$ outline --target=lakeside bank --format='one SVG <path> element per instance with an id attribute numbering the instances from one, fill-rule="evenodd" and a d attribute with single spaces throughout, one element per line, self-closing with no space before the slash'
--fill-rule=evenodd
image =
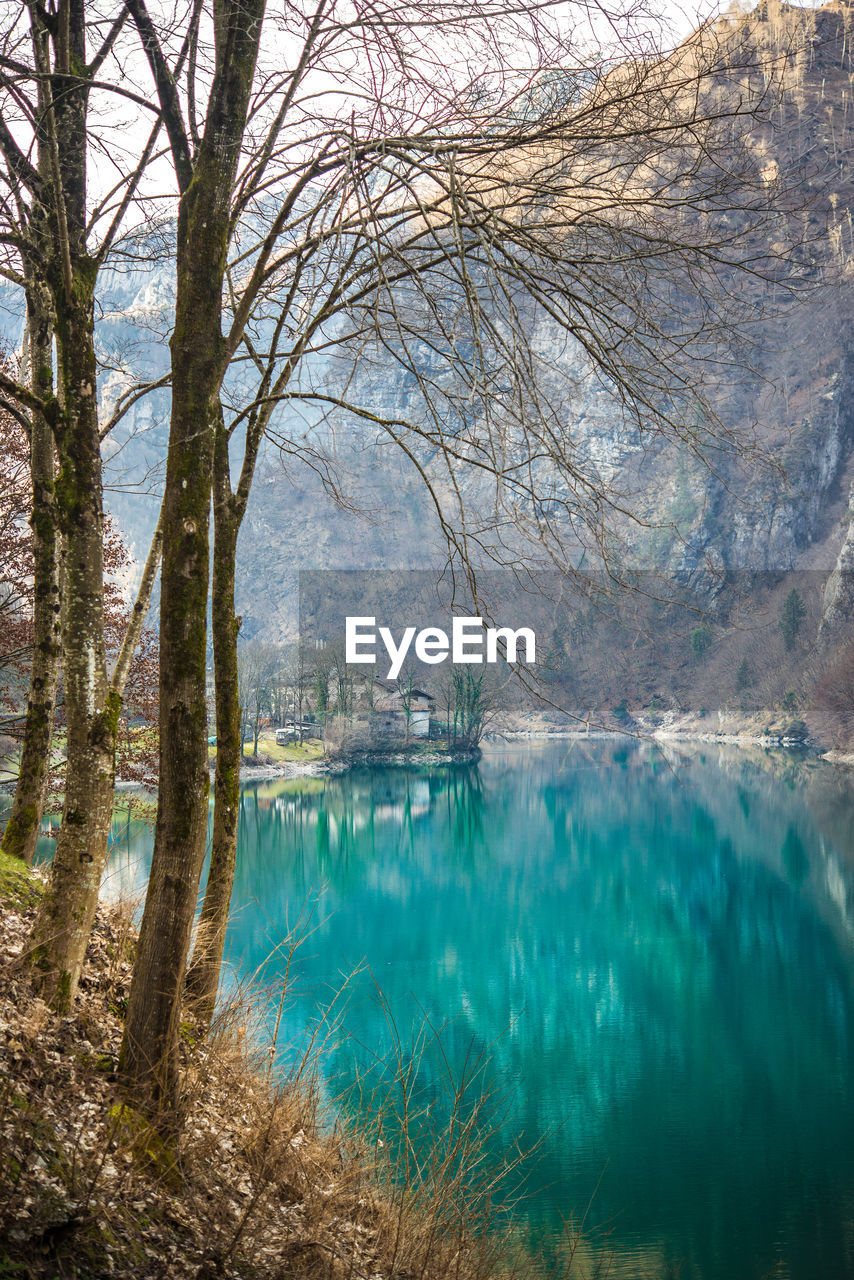
<path id="1" fill-rule="evenodd" d="M 592 740 L 625 737 L 635 741 L 661 744 L 666 743 L 692 742 L 741 747 L 760 747 L 767 750 L 785 750 L 805 752 L 832 764 L 854 766 L 854 747 L 829 747 L 812 736 L 806 723 L 792 717 L 776 716 L 769 712 L 747 716 L 718 711 L 715 715 L 669 711 L 651 716 L 639 716 L 626 725 L 596 724 L 592 719 L 579 725 L 547 726 L 538 721 L 530 727 L 514 727 L 490 737 L 487 741 L 533 741 Z"/>
<path id="2" fill-rule="evenodd" d="M 77 997 L 70 1015 L 58 1017 L 32 992 L 25 963 L 27 939 L 43 884 L 42 874 L 0 853 L 0 1130 L 0 1272 L 50 1280 L 59 1275 L 88 1280 L 213 1280 L 280 1280 L 387 1280 L 409 1274 L 428 1280 L 512 1280 L 532 1273 L 510 1259 L 514 1250 L 506 1230 L 491 1232 L 488 1197 L 459 1198 L 462 1184 L 450 1167 L 418 1185 L 405 1182 L 373 1132 L 324 1119 L 308 1062 L 304 1072 L 280 1086 L 271 1081 L 260 995 L 223 1003 L 209 1037 L 197 1039 L 188 1008 L 181 1025 L 182 1098 L 168 1134 L 125 1103 L 117 1066 L 136 938 L 129 904 L 100 904 Z"/>

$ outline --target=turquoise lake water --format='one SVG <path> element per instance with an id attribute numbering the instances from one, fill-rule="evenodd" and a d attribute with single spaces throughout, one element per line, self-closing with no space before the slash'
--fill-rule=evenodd
<path id="1" fill-rule="evenodd" d="M 524 1147 L 540 1144 L 527 1172 L 525 1220 L 533 1238 L 549 1243 L 566 1217 L 586 1214 L 583 1262 L 607 1256 L 612 1277 L 750 1280 L 770 1275 L 800 1280 L 847 1280 L 854 1267 L 854 773 L 790 755 L 709 747 L 673 764 L 648 746 L 593 740 L 490 749 L 477 767 L 414 772 L 371 768 L 328 779 L 280 780 L 243 789 L 240 851 L 228 955 L 237 973 L 252 974 L 301 918 L 306 936 L 291 960 L 278 1043 L 283 1065 L 300 1056 L 307 1026 L 321 1027 L 329 1092 L 337 1092 L 359 1073 L 381 1081 L 380 1059 L 397 1041 L 424 1045 L 415 1096 L 440 1126 L 449 1106 L 446 1080 L 471 1073 L 501 1099 L 488 1157 L 497 1163 L 518 1134 Z M 148 832 L 116 824 L 111 872 L 119 880 L 144 879 Z M 264 980 L 280 985 L 287 961 L 283 946 L 263 968 Z"/>

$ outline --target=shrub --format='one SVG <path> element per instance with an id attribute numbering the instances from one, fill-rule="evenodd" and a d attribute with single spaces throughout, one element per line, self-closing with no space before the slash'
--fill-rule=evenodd
<path id="1" fill-rule="evenodd" d="M 690 641 L 691 653 L 696 660 L 702 660 L 708 652 L 713 642 L 713 634 L 711 630 L 708 626 L 702 626 L 692 629 L 690 636 Z"/>
<path id="2" fill-rule="evenodd" d="M 827 737 L 834 745 L 846 746 L 854 742 L 854 644 L 851 644 L 831 662 L 816 685 L 811 698 L 812 719 L 816 730 L 823 737 Z"/>

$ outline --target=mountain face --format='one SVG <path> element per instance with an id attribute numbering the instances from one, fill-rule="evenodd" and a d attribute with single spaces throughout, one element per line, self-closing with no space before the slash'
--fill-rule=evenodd
<path id="1" fill-rule="evenodd" d="M 725 427 L 749 432 L 757 450 L 750 466 L 725 452 L 708 464 L 675 447 L 656 447 L 627 425 L 617 403 L 551 321 L 535 316 L 530 341 L 577 390 L 566 402 L 565 422 L 588 466 L 621 493 L 634 517 L 614 526 L 626 563 L 679 575 L 713 603 L 721 576 L 736 571 L 835 573 L 824 595 L 832 626 L 846 626 L 854 605 L 848 584 L 854 544 L 854 508 L 848 505 L 854 474 L 854 252 L 851 108 L 851 10 L 836 2 L 814 12 L 769 4 L 752 16 L 760 40 L 777 49 L 792 35 L 799 50 L 791 87 L 772 119 L 757 127 L 752 142 L 761 163 L 774 166 L 801 190 L 807 288 L 800 299 L 758 316 L 744 336 L 745 360 L 713 396 L 713 410 Z M 418 471 L 376 428 L 339 417 L 303 418 L 293 411 L 279 416 L 275 432 L 287 442 L 283 453 L 272 440 L 264 450 L 239 545 L 238 600 L 245 635 L 288 636 L 296 626 L 296 575 L 301 568 L 429 567 L 444 562 L 445 546 L 433 499 L 457 501 L 445 476 L 430 496 Z M 151 232 L 151 261 L 115 265 L 101 277 L 97 337 L 104 367 L 99 388 L 105 421 L 131 382 L 159 377 L 168 370 L 168 335 L 174 291 L 167 227 Z M 156 520 L 168 432 L 169 392 L 161 389 L 139 400 L 115 428 L 106 445 L 107 500 L 141 563 Z M 413 412 L 415 390 L 405 369 L 386 358 L 364 356 L 349 374 L 354 395 L 393 417 Z M 293 456 L 307 436 L 324 454 L 324 469 L 337 477 L 345 504 L 329 493 L 313 464 Z M 8 286 L 0 294 L 6 341 L 14 347 L 20 336 L 20 303 Z M 460 477 L 461 497 L 475 509 L 494 498 L 474 477 Z M 313 370 L 319 380 L 335 378 L 332 364 Z M 429 473 L 433 460 L 426 451 L 418 459 Z"/>

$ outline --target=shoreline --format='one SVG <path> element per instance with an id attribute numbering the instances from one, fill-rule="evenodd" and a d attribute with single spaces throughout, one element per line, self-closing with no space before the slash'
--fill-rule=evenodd
<path id="1" fill-rule="evenodd" d="M 714 730 L 679 724 L 648 726 L 638 724 L 635 731 L 625 728 L 554 728 L 513 729 L 489 735 L 484 739 L 485 749 L 505 743 L 586 740 L 604 740 L 623 737 L 642 742 L 675 744 L 692 742 L 807 753 L 827 763 L 850 768 L 854 766 L 854 750 L 831 748 L 824 751 L 811 739 L 738 728 Z M 359 767 L 431 768 L 463 766 L 478 763 L 484 750 L 477 748 L 452 752 L 433 751 L 419 756 L 408 752 L 370 751 L 357 753 L 343 759 L 318 759 L 304 762 L 294 761 L 261 765 L 242 764 L 240 774 L 240 784 L 287 778 L 339 776 Z M 146 791 L 156 793 L 156 784 L 150 785 L 131 780 L 116 778 L 115 792 Z M 0 794 L 13 795 L 16 780 L 12 777 L 0 783 Z M 216 773 L 212 765 L 209 772 L 212 781 Z"/>
<path id="2" fill-rule="evenodd" d="M 456 1176 L 437 1172 L 428 1195 L 400 1197 L 394 1153 L 383 1151 L 381 1116 L 359 1130 L 324 1101 L 311 1073 L 290 1082 L 270 1075 L 270 1033 L 264 1020 L 269 995 L 260 986 L 244 986 L 215 1035 L 197 1034 L 190 1005 L 184 1004 L 178 1042 L 183 1106 L 167 1130 L 127 1100 L 119 1069 L 124 1016 L 138 934 L 131 900 L 98 903 L 77 997 L 67 1014 L 57 1015 L 34 993 L 24 959 L 45 876 L 0 854 L 0 941 L 6 961 L 0 974 L 0 1074 L 13 1084 L 0 1102 L 4 1160 L 0 1162 L 4 1215 L 0 1230 L 0 1274 L 151 1280 L 155 1277 L 278 1280 L 283 1276 L 336 1278 L 417 1275 L 426 1280 L 507 1280 L 518 1273 L 511 1233 L 495 1228 L 481 1205 L 459 1205 Z M 460 1142 L 461 1159 L 472 1161 Z"/>
<path id="3" fill-rule="evenodd" d="M 260 765 L 241 765 L 240 782 L 262 781 L 283 777 L 338 776 L 355 768 L 381 765 L 405 768 L 434 767 L 450 767 L 475 763 L 481 758 L 482 751 L 478 748 L 448 752 L 436 751 L 419 754 L 403 751 L 371 751 L 357 752 L 342 758 L 324 759 L 306 762 L 284 762 L 280 764 Z"/>
<path id="4" fill-rule="evenodd" d="M 643 742 L 664 743 L 694 742 L 743 747 L 759 747 L 763 749 L 805 753 L 831 764 L 854 768 L 854 750 L 839 748 L 822 749 L 812 738 L 765 730 L 758 732 L 754 726 L 739 728 L 735 724 L 729 729 L 701 729 L 696 723 L 649 725 L 637 722 L 634 730 L 629 728 L 516 729 L 493 735 L 486 742 L 520 742 L 533 741 L 600 740 L 623 737 Z"/>

